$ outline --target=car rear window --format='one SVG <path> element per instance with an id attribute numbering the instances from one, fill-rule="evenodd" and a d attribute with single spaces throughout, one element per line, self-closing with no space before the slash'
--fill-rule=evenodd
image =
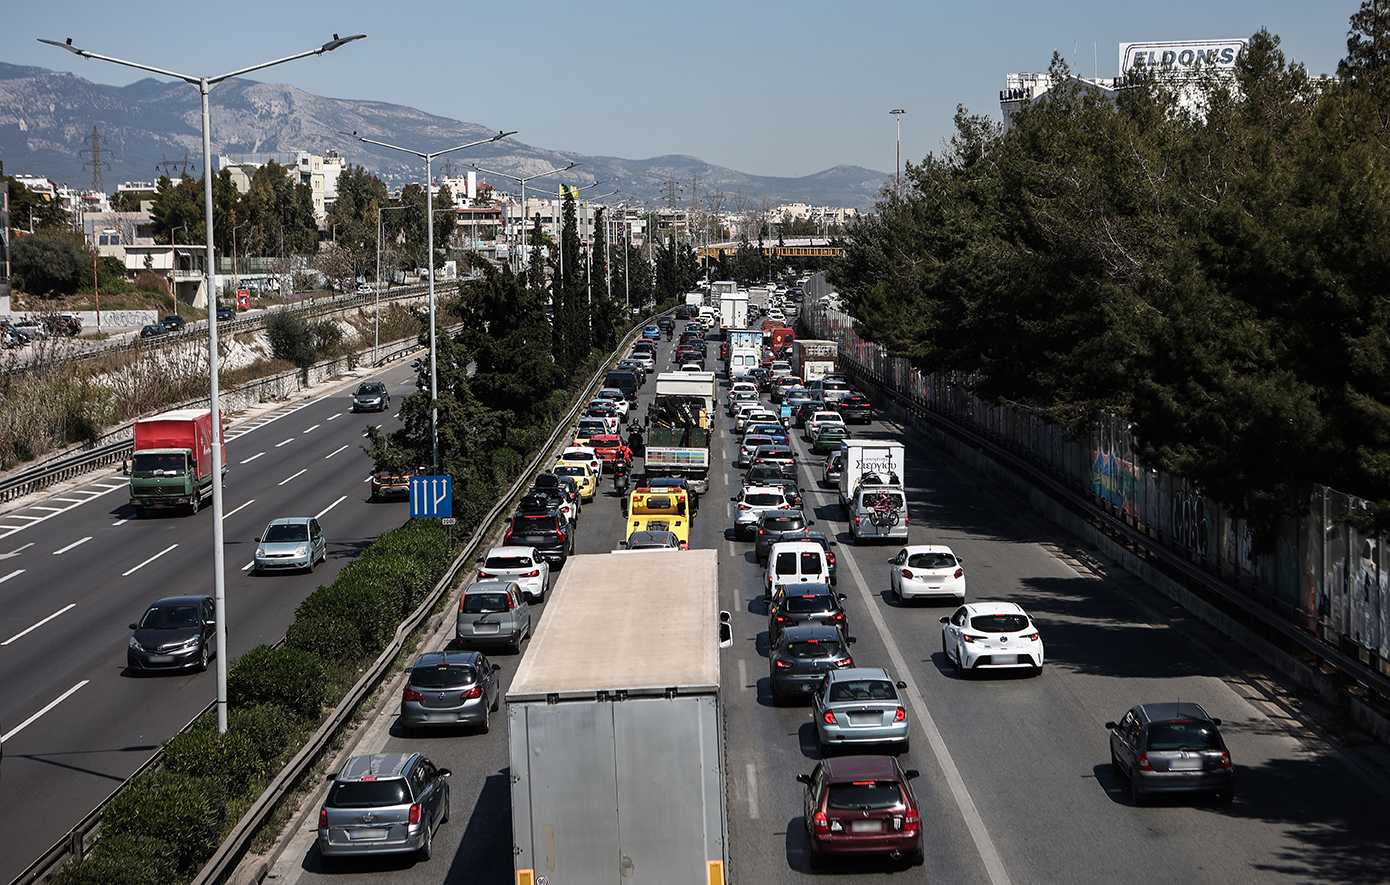
<path id="1" fill-rule="evenodd" d="M 1219 749 L 1221 745 L 1218 733 L 1214 727 L 1209 724 L 1198 721 L 1175 721 L 1154 724 L 1149 727 L 1147 749 L 1158 751 L 1188 749 Z"/>
<path id="2" fill-rule="evenodd" d="M 790 657 L 802 659 L 810 659 L 820 657 L 832 657 L 838 655 L 841 651 L 841 642 L 833 640 L 808 640 L 788 642 L 787 653 Z"/>
<path id="3" fill-rule="evenodd" d="M 513 520 L 513 528 L 520 532 L 539 532 L 556 530 L 556 517 L 548 515 L 516 515 Z"/>
<path id="4" fill-rule="evenodd" d="M 513 569 L 530 568 L 533 564 L 531 558 L 527 556 L 493 556 L 486 559 L 484 567 L 490 569 Z"/>
<path id="5" fill-rule="evenodd" d="M 830 688 L 829 701 L 836 702 L 863 700 L 896 700 L 898 696 L 894 685 L 890 681 L 879 679 L 862 679 L 849 681 L 837 682 Z"/>
<path id="6" fill-rule="evenodd" d="M 894 492 L 871 492 L 863 494 L 862 503 L 865 508 L 876 508 L 880 507 L 898 509 L 904 507 L 904 499 L 902 494 Z"/>
<path id="7" fill-rule="evenodd" d="M 827 808 L 834 810 L 876 810 L 897 807 L 902 803 L 902 794 L 899 785 L 893 781 L 862 781 L 864 782 L 833 783 L 828 787 Z"/>
<path id="8" fill-rule="evenodd" d="M 971 619 L 971 628 L 986 633 L 1005 633 L 1022 631 L 1028 628 L 1029 622 L 1026 616 L 1013 614 L 996 614 L 994 615 L 977 615 Z"/>
<path id="9" fill-rule="evenodd" d="M 445 665 L 443 666 L 423 666 L 412 669 L 410 683 L 414 686 L 423 688 L 442 689 L 460 687 L 473 684 L 477 679 L 472 667 L 457 665 Z"/>
<path id="10" fill-rule="evenodd" d="M 586 475 L 586 467 L 582 465 L 556 465 L 555 470 L 556 474 L 567 476 L 582 477 Z"/>
<path id="11" fill-rule="evenodd" d="M 411 801 L 407 785 L 403 779 L 394 778 L 374 781 L 348 781 L 336 782 L 331 789 L 325 802 L 325 806 L 337 808 L 370 808 L 405 804 Z"/>
<path id="12" fill-rule="evenodd" d="M 804 527 L 805 523 L 804 517 L 800 516 L 786 517 L 787 516 L 766 517 L 763 522 L 764 528 L 773 531 L 781 531 Z"/>
<path id="13" fill-rule="evenodd" d="M 776 506 L 785 503 L 784 497 L 780 495 L 768 493 L 756 493 L 745 496 L 744 502 L 753 506 L 763 506 L 767 507 Z"/>
<path id="14" fill-rule="evenodd" d="M 940 569 L 953 567 L 956 563 L 952 554 L 939 553 L 919 553 L 910 555 L 907 560 L 907 565 L 912 568 L 925 569 Z"/>
<path id="15" fill-rule="evenodd" d="M 482 592 L 478 593 L 466 593 L 463 600 L 462 611 L 466 613 L 490 613 L 507 611 L 509 599 L 507 593 L 497 592 Z"/>
<path id="16" fill-rule="evenodd" d="M 793 614 L 806 614 L 827 612 L 835 610 L 835 600 L 824 594 L 803 596 L 789 596 L 784 603 L 784 610 Z"/>

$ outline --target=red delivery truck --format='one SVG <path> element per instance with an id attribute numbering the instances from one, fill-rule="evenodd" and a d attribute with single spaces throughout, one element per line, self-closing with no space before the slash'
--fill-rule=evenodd
<path id="1" fill-rule="evenodd" d="M 138 517 L 151 509 L 186 508 L 188 513 L 195 513 L 212 493 L 212 418 L 210 409 L 185 409 L 166 412 L 136 421 L 134 425 L 134 448 L 130 465 L 130 502 Z M 222 448 L 222 476 L 226 474 L 225 442 Z"/>

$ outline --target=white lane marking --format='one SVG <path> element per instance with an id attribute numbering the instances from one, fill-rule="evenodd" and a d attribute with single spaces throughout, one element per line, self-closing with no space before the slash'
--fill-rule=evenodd
<path id="1" fill-rule="evenodd" d="M 276 444 L 275 448 L 276 447 L 281 447 L 294 441 L 295 439 L 291 438 L 285 440 L 280 443 Z"/>
<path id="2" fill-rule="evenodd" d="M 249 562 L 240 569 L 243 571 L 247 571 L 254 566 L 254 560 Z"/>
<path id="3" fill-rule="evenodd" d="M 136 566 L 123 573 L 122 576 L 127 576 L 140 569 L 179 546 L 178 544 L 173 544 Z"/>
<path id="4" fill-rule="evenodd" d="M 331 421 L 344 414 L 340 412 L 333 415 L 324 420 Z"/>
<path id="5" fill-rule="evenodd" d="M 307 467 L 306 469 L 302 469 L 279 483 L 278 484 L 279 486 L 283 486 L 295 478 L 304 473 L 307 472 Z"/>
<path id="6" fill-rule="evenodd" d="M 919 725 L 926 736 L 974 842 L 992 885 L 1011 885 L 1011 881 L 1000 855 L 990 836 L 979 811 L 927 707 L 906 660 L 889 630 L 878 606 L 881 600 L 872 594 L 853 557 L 841 557 L 852 573 L 863 601 L 887 649 L 890 659 L 900 678 L 907 683 L 907 696 Z"/>
<path id="7" fill-rule="evenodd" d="M 66 508 L 59 508 L 37 505 L 32 505 L 30 509 L 36 510 L 54 512 L 54 513 L 63 512 Z"/>
<path id="8" fill-rule="evenodd" d="M 241 461 L 240 464 L 246 464 L 259 458 L 263 456 L 266 452 L 261 452 L 257 454 Z"/>
<path id="9" fill-rule="evenodd" d="M 3 583 L 25 572 L 25 569 L 18 569 L 0 578 L 0 583 Z"/>
<path id="10" fill-rule="evenodd" d="M 248 501 L 231 511 L 223 514 L 223 518 L 224 520 L 248 506 L 256 500 L 254 499 L 249 499 Z"/>
<path id="11" fill-rule="evenodd" d="M 330 511 L 340 503 L 346 499 L 346 496 L 342 496 L 317 514 L 316 513 L 315 519 L 320 518 L 325 514 Z"/>
<path id="12" fill-rule="evenodd" d="M 6 559 L 17 555 L 30 547 L 34 546 L 34 542 L 30 542 L 15 549 L 6 554 L 0 554 L 0 559 Z"/>
<path id="13" fill-rule="evenodd" d="M 738 661 L 738 676 L 740 689 L 745 690 L 749 689 L 746 662 L 743 658 Z"/>
<path id="14" fill-rule="evenodd" d="M 107 485 L 97 484 L 93 487 L 107 491 L 112 491 L 119 488 L 125 488 L 126 484 L 114 485 Z"/>
<path id="15" fill-rule="evenodd" d="M 7 646 L 13 642 L 45 624 L 64 613 L 75 607 L 76 603 L 71 603 L 36 623 L 22 632 L 16 634 L 3 642 L 0 642 L 0 646 Z"/>
<path id="16" fill-rule="evenodd" d="M 364 478 L 363 482 L 370 482 L 373 477 L 372 475 L 368 475 L 368 476 Z"/>
<path id="17" fill-rule="evenodd" d="M 88 684 L 89 680 L 83 680 L 75 685 L 9 732 L 0 737 L 0 743 L 8 741 L 29 725 L 51 710 L 64 700 L 83 687 Z"/>
<path id="18" fill-rule="evenodd" d="M 77 504 L 82 503 L 87 499 L 63 498 L 53 498 L 52 500 L 67 503 L 72 503 Z"/>
<path id="19" fill-rule="evenodd" d="M 132 519 L 128 517 L 112 523 L 112 527 L 124 525 Z"/>
<path id="20" fill-rule="evenodd" d="M 332 452 L 325 456 L 325 460 L 332 457 L 350 447 L 349 445 L 345 445 Z"/>
<path id="21" fill-rule="evenodd" d="M 0 531 L 9 532 L 17 531 L 24 526 L 18 526 L 0 525 Z"/>
<path id="22" fill-rule="evenodd" d="M 748 815 L 750 819 L 759 819 L 760 813 L 757 796 L 757 788 L 756 769 L 754 763 L 746 763 L 746 776 L 748 784 Z"/>
<path id="23" fill-rule="evenodd" d="M 301 432 L 304 434 L 310 433 L 322 425 L 320 424 L 315 424 Z"/>
<path id="24" fill-rule="evenodd" d="M 43 521 L 51 517 L 52 516 L 33 516 L 26 514 L 12 514 L 7 518 L 12 518 L 28 520 L 31 521 L 21 528 L 26 527 L 35 523 Z"/>
<path id="25" fill-rule="evenodd" d="M 53 551 L 53 555 L 59 555 L 75 548 L 92 539 L 92 536 L 87 536 L 64 547 L 57 550 Z"/>

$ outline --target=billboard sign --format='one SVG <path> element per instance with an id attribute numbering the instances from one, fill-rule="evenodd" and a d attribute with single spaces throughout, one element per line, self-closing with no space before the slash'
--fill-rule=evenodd
<path id="1" fill-rule="evenodd" d="M 1121 76 L 1135 70 L 1194 75 L 1198 70 L 1233 69 L 1237 55 L 1246 47 L 1248 41 L 1241 39 L 1194 41 L 1127 43 L 1119 43 L 1119 69 Z"/>

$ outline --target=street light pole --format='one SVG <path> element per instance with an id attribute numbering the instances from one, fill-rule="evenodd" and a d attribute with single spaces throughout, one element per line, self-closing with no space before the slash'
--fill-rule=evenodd
<path id="1" fill-rule="evenodd" d="M 375 331 L 374 364 L 379 362 L 379 298 L 380 294 L 382 243 L 383 236 L 382 219 L 382 212 L 411 208 L 406 206 L 386 207 L 377 206 L 378 221 L 377 242 L 377 268 L 375 284 Z"/>
<path id="2" fill-rule="evenodd" d="M 228 660 L 225 594 L 222 471 L 222 427 L 218 370 L 218 341 L 216 320 L 209 322 L 210 403 L 212 432 L 212 487 L 214 583 L 217 677 L 217 715 L 219 732 L 225 733 L 228 726 L 227 687 Z M 196 77 L 86 51 L 73 46 L 70 38 L 64 43 L 43 39 L 39 41 L 71 52 L 81 57 L 105 61 L 171 77 L 197 87 L 201 96 L 201 114 L 206 241 L 205 252 L 205 288 L 207 297 L 212 298 L 214 291 L 213 255 L 214 227 L 209 98 L 211 88 L 224 80 L 283 63 L 331 51 L 345 44 L 366 37 L 362 34 L 340 39 L 335 33 L 332 40 L 315 49 L 244 68 L 212 78 Z"/>
<path id="3" fill-rule="evenodd" d="M 566 171 L 583 164 L 578 162 L 571 162 L 568 166 L 554 168 L 534 175 L 523 177 L 514 176 L 509 174 L 484 169 L 473 164 L 466 164 L 471 168 L 489 175 L 494 175 L 517 182 L 520 186 L 521 216 L 520 230 L 523 244 L 526 237 L 528 219 L 526 209 L 525 190 L 527 182 L 539 178 Z M 519 253 L 516 257 L 517 270 L 519 274 L 520 264 L 520 258 Z"/>
<path id="4" fill-rule="evenodd" d="M 425 188 L 427 199 L 427 267 L 429 280 L 430 375 L 431 423 L 433 468 L 437 470 L 440 463 L 438 435 L 438 399 L 436 353 L 436 310 L 433 230 L 434 232 L 432 194 L 432 160 L 440 156 L 470 147 L 497 141 L 516 132 L 501 132 L 489 138 L 455 146 L 441 151 L 423 152 L 367 138 L 354 133 L 339 132 L 362 142 L 410 154 L 424 159 L 426 166 Z"/>
<path id="5" fill-rule="evenodd" d="M 900 121 L 901 115 L 905 113 L 905 109 L 897 108 L 888 112 L 895 117 L 897 136 L 896 142 L 897 148 L 895 167 L 895 192 L 900 189 L 901 181 L 901 160 L 900 137 Z"/>

